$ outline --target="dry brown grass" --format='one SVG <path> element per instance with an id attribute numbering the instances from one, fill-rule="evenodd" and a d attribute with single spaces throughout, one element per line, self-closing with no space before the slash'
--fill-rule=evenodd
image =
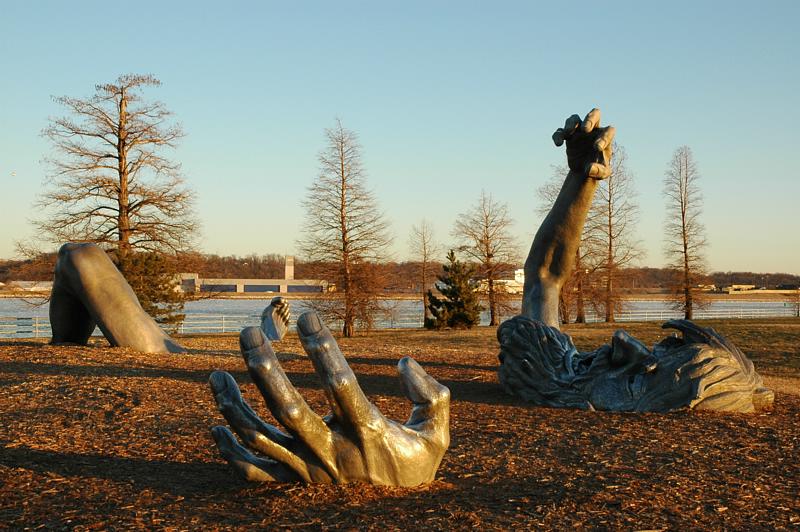
<path id="1" fill-rule="evenodd" d="M 223 421 L 215 409 L 205 381 L 213 369 L 228 369 L 241 384 L 246 397 L 262 411 L 261 400 L 243 370 L 235 335 L 183 338 L 190 355 L 150 355 L 104 347 L 55 347 L 32 341 L 0 342 L 0 527 L 107 528 L 246 528 L 250 527 L 415 529 L 428 528 L 727 528 L 740 529 L 797 527 L 800 523 L 800 426 L 800 320 L 759 320 L 709 323 L 744 349 L 777 393 L 774 411 L 752 416 L 688 412 L 668 414 L 616 414 L 546 409 L 523 404 L 503 394 L 496 380 L 496 342 L 490 329 L 457 332 L 387 331 L 340 341 L 367 394 L 391 417 L 403 420 L 411 410 L 401 393 L 394 366 L 401 356 L 412 355 L 452 391 L 452 443 L 433 485 L 411 490 L 361 486 L 249 485 L 236 478 L 214 450 L 208 428 Z M 324 396 L 295 336 L 279 344 L 281 361 L 290 377 L 317 412 L 327 413 Z M 614 327 L 592 325 L 567 327 L 580 348 L 588 349 L 607 339 Z M 650 344 L 665 333 L 654 324 L 625 324 L 625 328 Z"/>

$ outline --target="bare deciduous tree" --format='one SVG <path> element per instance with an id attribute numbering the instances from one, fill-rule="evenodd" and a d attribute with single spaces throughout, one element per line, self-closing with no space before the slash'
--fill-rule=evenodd
<path id="1" fill-rule="evenodd" d="M 704 250 L 707 244 L 700 218 L 702 211 L 702 195 L 697 183 L 700 177 L 691 149 L 687 146 L 681 146 L 675 151 L 666 171 L 663 183 L 663 193 L 666 198 L 667 215 L 664 226 L 665 234 L 665 255 L 671 268 L 678 272 L 671 291 L 674 299 L 675 306 L 683 311 L 686 319 L 692 319 L 694 307 L 704 304 L 702 294 L 696 287 L 705 275 L 705 263 Z"/>
<path id="2" fill-rule="evenodd" d="M 176 298 L 176 275 L 174 254 L 192 249 L 198 226 L 193 213 L 194 193 L 185 186 L 180 174 L 180 165 L 168 159 L 163 152 L 174 147 L 184 134 L 180 125 L 171 122 L 172 114 L 162 102 L 145 100 L 141 95 L 142 88 L 159 86 L 161 82 L 151 75 L 122 75 L 115 82 L 95 86 L 95 94 L 88 98 L 58 97 L 54 100 L 68 110 L 66 116 L 51 119 L 42 134 L 52 142 L 55 154 L 46 160 L 50 168 L 47 187 L 36 204 L 45 215 L 34 223 L 40 240 L 57 244 L 69 241 L 95 242 L 110 252 L 146 310 L 159 320 L 173 321 L 181 319 L 182 299 Z M 23 252 L 36 248 L 22 243 L 17 246 Z"/>
<path id="3" fill-rule="evenodd" d="M 434 239 L 433 229 L 430 223 L 426 219 L 422 219 L 418 225 L 413 225 L 409 239 L 409 245 L 413 259 L 419 264 L 418 274 L 421 285 L 421 293 L 424 312 L 424 318 L 430 318 L 427 293 L 430 284 L 431 274 L 431 263 L 433 258 L 438 252 L 438 246 Z"/>
<path id="4" fill-rule="evenodd" d="M 519 249 L 510 231 L 513 221 L 509 215 L 507 205 L 495 201 L 491 195 L 483 191 L 478 201 L 470 210 L 459 215 L 453 230 L 453 236 L 459 240 L 459 250 L 478 263 L 478 272 L 486 282 L 491 326 L 499 326 L 499 316 L 506 291 L 495 283 L 505 275 L 512 275 L 519 258 Z"/>
<path id="5" fill-rule="evenodd" d="M 53 144 L 57 155 L 47 159 L 52 171 L 49 177 L 49 188 L 40 196 L 39 205 L 48 215 L 35 223 L 41 236 L 51 242 L 80 241 L 93 242 L 116 250 L 120 268 L 124 272 L 127 256 L 132 250 L 177 252 L 191 248 L 197 228 L 192 209 L 194 195 L 184 184 L 179 171 L 181 166 L 162 155 L 165 149 L 174 147 L 184 133 L 179 125 L 169 123 L 172 113 L 160 102 L 146 102 L 139 93 L 143 87 L 159 87 L 160 81 L 150 75 L 123 75 L 113 83 L 96 86 L 94 95 L 89 98 L 58 97 L 54 100 L 65 107 L 70 115 L 52 119 L 43 133 Z"/>
<path id="6" fill-rule="evenodd" d="M 343 334 L 348 337 L 353 335 L 356 322 L 370 328 L 374 313 L 381 310 L 377 298 L 380 282 L 377 269 L 374 265 L 385 257 L 389 239 L 387 223 L 366 183 L 366 175 L 362 165 L 361 149 L 355 133 L 344 128 L 338 118 L 335 126 L 325 131 L 327 146 L 319 155 L 320 173 L 316 181 L 309 187 L 307 196 L 303 203 L 307 213 L 302 237 L 297 244 L 307 260 L 319 264 L 318 274 L 334 282 L 341 297 L 314 302 L 315 308 L 328 318 L 339 320 L 343 323 Z"/>
<path id="7" fill-rule="evenodd" d="M 623 268 L 630 267 L 642 254 L 639 242 L 635 239 L 634 231 L 638 218 L 638 208 L 632 174 L 627 166 L 627 155 L 625 149 L 615 142 L 612 164 L 612 174 L 600 183 L 597 190 L 591 221 L 597 242 L 600 246 L 596 271 L 600 274 L 602 282 L 602 296 L 598 310 L 602 311 L 606 322 L 613 322 L 617 311 L 622 309 L 623 300 L 617 282 Z"/>

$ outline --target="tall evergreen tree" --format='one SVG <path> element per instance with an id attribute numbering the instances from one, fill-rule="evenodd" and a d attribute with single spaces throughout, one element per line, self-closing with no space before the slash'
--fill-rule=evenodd
<path id="1" fill-rule="evenodd" d="M 125 272 L 126 279 L 135 293 L 143 309 L 159 323 L 171 326 L 174 332 L 185 318 L 184 309 L 185 296 L 180 289 L 180 281 L 178 268 L 176 263 L 163 254 L 154 252 L 133 252 L 128 254 L 122 260 L 120 270 Z"/>
<path id="2" fill-rule="evenodd" d="M 471 328 L 480 323 L 480 313 L 482 309 L 472 283 L 472 278 L 475 273 L 474 267 L 457 260 L 454 251 L 450 250 L 447 256 L 449 264 L 443 266 L 444 273 L 439 276 L 437 285 L 442 297 L 440 298 L 433 295 L 432 291 L 428 290 L 428 307 L 431 317 L 424 320 L 425 327 L 429 329 L 456 328 Z"/>

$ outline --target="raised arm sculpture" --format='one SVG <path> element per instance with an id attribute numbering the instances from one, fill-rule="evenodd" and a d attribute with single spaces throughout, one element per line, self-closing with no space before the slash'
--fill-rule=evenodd
<path id="1" fill-rule="evenodd" d="M 609 344 L 587 353 L 579 353 L 569 336 L 559 330 L 558 306 L 559 292 L 571 272 L 586 217 L 599 181 L 611 175 L 611 147 L 615 132 L 614 127 L 600 127 L 600 110 L 594 109 L 582 120 L 574 114 L 552 135 L 556 146 L 566 143 L 569 172 L 551 210 L 537 232 L 524 267 L 525 277 L 521 314 L 503 323 L 497 333 L 501 348 L 499 380 L 507 392 L 539 405 L 617 411 L 668 411 L 683 408 L 751 412 L 771 405 L 774 395 L 763 384 L 751 361 L 736 347 L 712 329 L 700 327 L 688 320 L 670 320 L 662 326 L 682 332 L 683 338 L 668 337 L 650 349 L 623 331 L 616 331 Z"/>
<path id="2" fill-rule="evenodd" d="M 96 326 L 100 328 L 106 338 L 112 346 L 128 347 L 147 353 L 185 352 L 183 348 L 168 336 L 142 308 L 135 294 L 125 279 L 104 251 L 94 244 L 85 244 L 68 243 L 59 248 L 49 309 L 53 344 L 70 343 L 85 345 Z"/>
<path id="3" fill-rule="evenodd" d="M 385 418 L 364 394 L 332 335 L 314 312 L 306 312 L 298 320 L 298 335 L 321 381 L 332 410 L 330 415 L 322 418 L 312 410 L 289 381 L 261 328 L 248 326 L 240 335 L 240 348 L 249 372 L 275 419 L 286 428 L 286 432 L 264 422 L 244 400 L 233 377 L 225 372 L 214 372 L 210 378 L 210 385 L 221 413 L 245 445 L 264 456 L 257 456 L 240 444 L 227 428 L 218 425 L 211 430 L 222 456 L 245 478 L 254 481 L 297 481 L 331 483 L 361 482 L 395 486 L 414 486 L 432 481 L 449 443 L 449 390 L 434 380 L 411 358 L 403 358 L 397 365 L 405 394 L 414 404 L 410 419 L 404 425 Z"/>

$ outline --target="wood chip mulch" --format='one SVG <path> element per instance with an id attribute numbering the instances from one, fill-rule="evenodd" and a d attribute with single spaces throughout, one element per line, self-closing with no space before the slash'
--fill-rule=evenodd
<path id="1" fill-rule="evenodd" d="M 244 370 L 235 336 L 183 338 L 189 355 L 149 355 L 105 347 L 55 347 L 40 341 L 1 341 L 0 350 L 0 527 L 102 530 L 112 528 L 224 529 L 251 528 L 463 529 L 476 527 L 490 529 L 800 529 L 800 375 L 795 371 L 775 371 L 779 386 L 773 411 L 749 416 L 685 412 L 666 414 L 620 414 L 550 409 L 526 405 L 504 394 L 497 382 L 496 346 L 491 329 L 475 332 L 388 332 L 340 341 L 365 391 L 387 416 L 405 420 L 411 407 L 402 394 L 394 365 L 403 355 L 413 355 L 431 375 L 452 389 L 451 444 L 434 483 L 414 490 L 355 485 L 249 484 L 237 478 L 216 452 L 208 429 L 225 421 L 217 412 L 207 385 L 208 375 L 215 369 L 229 370 L 243 387 L 243 393 L 267 420 L 274 423 Z M 296 338 L 291 336 L 276 346 L 287 374 L 318 413 L 328 413 L 316 376 Z"/>

